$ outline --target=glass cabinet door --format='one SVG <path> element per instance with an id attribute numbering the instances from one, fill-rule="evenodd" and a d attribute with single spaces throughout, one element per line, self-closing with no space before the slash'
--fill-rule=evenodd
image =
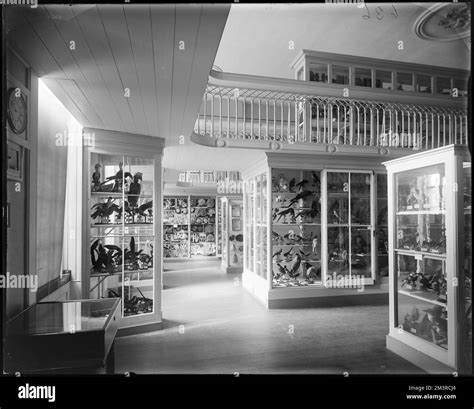
<path id="1" fill-rule="evenodd" d="M 227 255 L 229 267 L 242 267 L 243 263 L 243 244 L 244 240 L 243 233 L 243 211 L 242 207 L 243 203 L 241 201 L 233 199 L 229 199 L 229 205 L 227 209 L 228 225 L 229 229 L 227 245 L 228 246 Z"/>
<path id="2" fill-rule="evenodd" d="M 190 251 L 191 257 L 199 257 L 216 256 L 216 198 L 209 196 L 197 196 L 190 199 L 190 230 L 191 238 Z"/>
<path id="3" fill-rule="evenodd" d="M 376 177 L 377 203 L 376 201 L 376 234 L 377 272 L 379 278 L 388 277 L 389 273 L 388 250 L 388 204 L 387 175 L 385 174 L 377 174 Z"/>
<path id="4" fill-rule="evenodd" d="M 228 267 L 229 263 L 228 258 L 228 243 L 229 239 L 228 222 L 228 214 L 227 201 L 222 201 L 221 207 L 222 217 L 221 226 L 222 224 L 221 230 L 222 228 L 222 249 L 221 253 L 222 255 L 222 259 Z"/>
<path id="5" fill-rule="evenodd" d="M 155 276 L 153 258 L 154 232 L 154 206 L 153 202 L 154 160 L 129 156 L 111 155 L 91 153 L 91 168 L 90 215 L 90 263 L 91 297 L 122 297 L 122 313 L 124 317 L 154 312 L 154 280 Z"/>
<path id="6" fill-rule="evenodd" d="M 461 359 L 463 363 L 463 368 L 465 373 L 472 373 L 472 215 L 471 211 L 472 201 L 472 185 L 471 162 L 464 162 L 463 167 L 464 179 L 463 196 L 464 242 L 464 255 L 463 272 L 461 280 L 462 289 L 461 298 L 461 304 L 462 340 L 462 350 Z"/>
<path id="7" fill-rule="evenodd" d="M 326 175 L 327 197 L 327 279 L 335 280 L 337 276 L 345 276 L 362 279 L 373 277 L 372 249 L 373 245 L 373 228 L 372 195 L 373 175 L 368 172 L 327 171 Z"/>
<path id="8" fill-rule="evenodd" d="M 272 169 L 272 256 L 272 282 L 273 288 L 293 287 L 315 285 L 321 285 L 321 188 L 319 171 L 306 170 Z"/>
<path id="9" fill-rule="evenodd" d="M 164 197 L 163 202 L 163 254 L 164 258 L 185 258 L 189 256 L 189 202 L 187 196 Z"/>
<path id="10" fill-rule="evenodd" d="M 244 234 L 245 240 L 245 268 L 253 272 L 254 270 L 254 256 L 255 252 L 254 241 L 255 224 L 254 222 L 255 200 L 255 191 L 254 193 L 255 186 L 254 181 L 255 180 L 251 179 L 246 181 L 244 185 L 245 214 L 245 218 L 244 222 L 245 226 Z"/>
<path id="11" fill-rule="evenodd" d="M 395 220 L 395 270 L 397 275 L 398 297 L 398 326 L 404 330 L 444 349 L 448 348 L 448 331 L 447 286 L 445 220 L 446 209 L 445 190 L 445 172 L 444 163 L 395 174 L 396 211 Z"/>

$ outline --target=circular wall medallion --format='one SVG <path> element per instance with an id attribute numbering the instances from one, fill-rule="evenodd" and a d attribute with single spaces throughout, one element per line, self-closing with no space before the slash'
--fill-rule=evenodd
<path id="1" fill-rule="evenodd" d="M 471 12 L 469 5 L 465 3 L 438 3 L 429 8 L 418 17 L 414 24 L 413 29 L 417 36 L 425 40 L 438 41 L 452 41 L 461 39 L 470 36 Z"/>
<path id="2" fill-rule="evenodd" d="M 333 153 L 333 152 L 337 152 L 338 149 L 337 146 L 333 145 L 329 145 L 327 148 L 327 151 Z"/>
<path id="3" fill-rule="evenodd" d="M 227 144 L 226 140 L 221 138 L 218 138 L 216 141 L 216 146 L 219 147 L 225 147 Z"/>
<path id="4" fill-rule="evenodd" d="M 278 150 L 281 149 L 281 144 L 275 141 L 271 141 L 273 142 L 270 142 L 270 149 L 274 150 Z"/>
<path id="5" fill-rule="evenodd" d="M 390 151 L 386 148 L 380 148 L 379 150 L 379 154 L 383 155 L 387 155 L 389 152 Z"/>

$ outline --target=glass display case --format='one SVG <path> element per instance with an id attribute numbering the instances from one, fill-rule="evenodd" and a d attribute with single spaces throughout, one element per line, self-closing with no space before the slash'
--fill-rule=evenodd
<path id="1" fill-rule="evenodd" d="M 373 172 L 325 171 L 326 197 L 325 203 L 326 213 L 326 227 L 323 231 L 326 237 L 327 249 L 326 273 L 330 276 L 346 276 L 351 280 L 356 278 L 364 280 L 369 279 L 368 285 L 373 283 L 374 274 L 373 255 L 374 246 L 373 237 L 374 216 L 372 200 L 374 196 L 373 187 Z"/>
<path id="2" fill-rule="evenodd" d="M 223 239 L 222 242 L 222 269 L 228 273 L 241 273 L 243 269 L 243 247 L 244 237 L 243 233 L 244 229 L 243 216 L 243 202 L 241 198 L 222 197 L 224 198 L 220 198 L 221 203 L 222 215 L 221 227 Z"/>
<path id="3" fill-rule="evenodd" d="M 321 171 L 278 169 L 272 169 L 272 283 L 274 288 L 299 286 L 322 285 L 321 261 Z"/>
<path id="4" fill-rule="evenodd" d="M 189 257 L 190 246 L 189 243 L 189 199 L 186 195 L 181 197 L 177 196 L 174 197 L 165 196 L 163 200 L 163 258 L 185 258 Z"/>
<path id="5" fill-rule="evenodd" d="M 465 369 L 472 339 L 470 323 L 471 305 L 471 255 L 470 206 L 471 186 L 467 171 L 470 158 L 464 148 L 452 145 L 385 163 L 388 169 L 389 236 L 391 303 L 390 337 L 456 370 Z"/>
<path id="6" fill-rule="evenodd" d="M 387 199 L 387 182 L 383 166 L 373 158 L 367 159 L 366 167 L 358 170 L 343 169 L 348 160 L 344 158 L 299 154 L 267 153 L 266 165 L 246 173 L 244 181 L 244 230 L 244 285 L 266 303 L 273 298 L 279 300 L 320 296 L 331 296 L 334 288 L 346 288 L 349 293 L 359 286 L 375 286 L 365 294 L 388 294 L 386 283 L 388 274 Z"/>
<path id="7" fill-rule="evenodd" d="M 90 277 L 92 281 L 91 296 L 95 298 L 120 297 L 123 301 L 122 308 L 124 317 L 153 312 L 153 293 L 154 265 L 153 253 L 155 232 L 154 227 L 153 185 L 154 171 L 153 160 L 128 156 L 91 153 L 91 163 L 95 166 L 91 170 L 90 215 Z"/>
<path id="8" fill-rule="evenodd" d="M 191 257 L 204 257 L 215 256 L 217 255 L 216 222 L 216 197 L 208 196 L 190 196 L 190 253 Z"/>
<path id="9" fill-rule="evenodd" d="M 142 324 L 161 323 L 161 295 L 159 285 L 161 281 L 161 213 L 162 207 L 161 190 L 157 187 L 161 186 L 161 139 L 135 135 L 137 144 L 133 149 L 124 146 L 130 135 L 93 129 L 95 140 L 94 146 L 84 146 L 84 171 L 83 240 L 84 238 L 82 289 L 84 298 L 121 298 L 122 319 L 120 328 L 131 327 L 137 328 Z"/>
<path id="10" fill-rule="evenodd" d="M 223 207 L 222 198 L 218 198 L 217 203 L 217 252 L 217 256 L 222 256 L 222 250 L 224 245 L 223 242 L 222 228 L 223 216 L 223 212 L 222 205 Z"/>
<path id="11" fill-rule="evenodd" d="M 245 228 L 244 233 L 244 268 L 252 272 L 265 281 L 269 280 L 268 279 L 268 191 L 267 174 L 262 172 L 244 183 L 244 224 Z"/>
<path id="12" fill-rule="evenodd" d="M 377 197 L 376 205 L 377 209 L 376 216 L 376 240 L 377 251 L 376 249 L 377 257 L 377 271 L 378 277 L 381 281 L 385 282 L 389 275 L 388 256 L 388 209 L 387 174 L 376 174 L 376 186 L 377 192 L 376 199 Z"/>
<path id="13" fill-rule="evenodd" d="M 302 50 L 291 64 L 294 71 L 294 78 L 298 80 L 341 86 L 373 88 L 382 91 L 398 93 L 401 91 L 413 96 L 423 94 L 433 94 L 437 98 L 442 95 L 449 96 L 457 89 L 457 97 L 467 97 L 469 71 L 464 70 L 430 66 L 419 64 L 385 60 L 309 50 Z"/>

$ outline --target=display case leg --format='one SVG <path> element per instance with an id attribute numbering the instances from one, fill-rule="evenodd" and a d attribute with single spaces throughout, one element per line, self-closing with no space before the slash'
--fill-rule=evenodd
<path id="1" fill-rule="evenodd" d="M 111 346 L 110 350 L 107 356 L 105 364 L 106 374 L 114 374 L 115 372 L 115 355 L 114 353 L 115 341 L 114 341 Z"/>

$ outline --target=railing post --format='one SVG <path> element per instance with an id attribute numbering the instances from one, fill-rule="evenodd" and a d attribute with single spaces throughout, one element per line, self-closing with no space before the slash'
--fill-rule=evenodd
<path id="1" fill-rule="evenodd" d="M 288 129 L 287 138 L 287 142 L 289 142 L 291 133 L 291 101 L 288 101 L 288 123 L 287 121 Z"/>
<path id="2" fill-rule="evenodd" d="M 239 138 L 238 131 L 238 98 L 239 97 L 235 96 L 235 137 L 238 138 Z"/>
<path id="3" fill-rule="evenodd" d="M 273 113 L 274 121 L 273 140 L 276 140 L 276 100 L 273 100 Z"/>
<path id="4" fill-rule="evenodd" d="M 246 104 L 246 99 L 245 97 L 242 99 L 243 103 L 243 139 L 246 139 Z"/>
<path id="5" fill-rule="evenodd" d="M 251 120 L 251 127 L 250 125 L 251 130 L 251 134 L 250 138 L 253 139 L 254 139 L 254 121 L 253 110 L 254 112 L 253 105 L 253 99 L 252 97 L 250 102 L 251 104 L 251 117 L 250 122 Z"/>
<path id="6" fill-rule="evenodd" d="M 211 95 L 211 137 L 214 137 L 214 100 L 215 96 L 213 95 Z"/>
<path id="7" fill-rule="evenodd" d="M 265 139 L 268 140 L 269 138 L 269 114 L 268 103 L 268 99 L 265 100 L 266 104 L 266 134 Z"/>
<path id="8" fill-rule="evenodd" d="M 280 123 L 281 130 L 280 141 L 283 141 L 284 127 L 284 102 L 282 101 L 280 101 L 281 115 L 281 125 Z"/>
<path id="9" fill-rule="evenodd" d="M 230 138 L 230 97 L 227 97 L 227 138 L 231 139 Z"/>
<path id="10" fill-rule="evenodd" d="M 222 122 L 222 97 L 223 96 L 219 95 L 219 129 L 220 137 L 223 137 Z"/>
<path id="11" fill-rule="evenodd" d="M 319 122 L 319 101 L 316 105 L 316 120 L 317 124 L 316 125 L 317 129 L 316 134 L 317 139 L 317 143 L 320 143 L 321 141 L 320 131 Z"/>
<path id="12" fill-rule="evenodd" d="M 206 135 L 207 127 L 207 92 L 205 92 L 204 97 L 204 135 Z"/>
<path id="13" fill-rule="evenodd" d="M 469 117 L 465 116 L 465 125 L 466 123 L 465 132 L 465 144 L 467 147 L 468 143 L 469 136 L 468 133 L 468 118 Z"/>
<path id="14" fill-rule="evenodd" d="M 330 103 L 328 103 L 328 128 L 329 128 L 328 143 L 332 143 L 332 104 Z M 329 142 L 330 139 L 331 142 Z"/>

